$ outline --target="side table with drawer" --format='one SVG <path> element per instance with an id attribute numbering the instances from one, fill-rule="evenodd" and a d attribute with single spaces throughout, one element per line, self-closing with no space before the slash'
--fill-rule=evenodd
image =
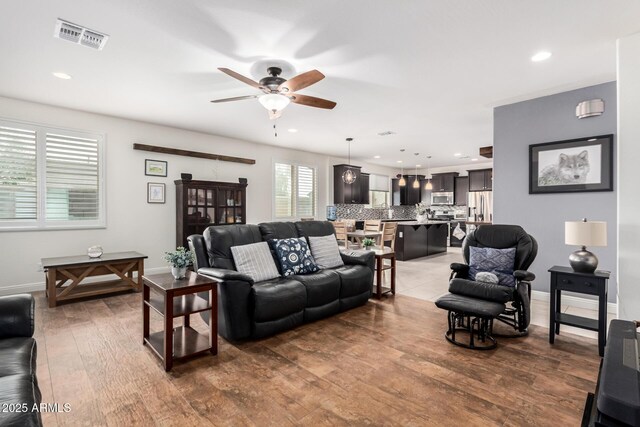
<path id="1" fill-rule="evenodd" d="M 555 335 L 560 333 L 560 324 L 591 330 L 598 332 L 598 345 L 600 357 L 604 355 L 604 349 L 606 341 L 608 280 L 610 276 L 608 272 L 598 271 L 591 273 L 584 273 L 574 272 L 571 267 L 555 266 L 548 270 L 551 274 L 550 293 L 550 312 L 549 343 L 554 344 Z M 592 319 L 561 312 L 561 291 L 564 291 L 598 296 L 598 319 Z"/>

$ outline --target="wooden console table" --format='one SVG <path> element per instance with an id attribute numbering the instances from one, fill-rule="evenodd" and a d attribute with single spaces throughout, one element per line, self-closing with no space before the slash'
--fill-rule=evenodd
<path id="1" fill-rule="evenodd" d="M 100 258 L 91 258 L 86 255 L 62 257 L 45 258 L 41 260 L 46 277 L 46 291 L 49 307 L 55 307 L 59 301 L 63 301 L 130 290 L 140 291 L 142 287 L 142 276 L 144 272 L 144 260 L 147 256 L 133 251 L 131 252 L 105 253 Z M 114 274 L 120 279 L 81 284 L 88 277 Z M 135 281 L 132 274 L 137 270 L 138 274 Z"/>

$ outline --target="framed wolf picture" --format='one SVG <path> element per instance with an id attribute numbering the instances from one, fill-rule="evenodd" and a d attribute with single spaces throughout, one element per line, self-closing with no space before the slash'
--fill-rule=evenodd
<path id="1" fill-rule="evenodd" d="M 613 135 L 600 136 L 530 145 L 529 149 L 529 194 L 599 191 L 613 191 Z"/>

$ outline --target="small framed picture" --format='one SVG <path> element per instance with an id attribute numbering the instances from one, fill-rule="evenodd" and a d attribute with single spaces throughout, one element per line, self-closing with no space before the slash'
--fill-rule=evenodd
<path id="1" fill-rule="evenodd" d="M 155 160 L 149 159 L 145 159 L 145 176 L 154 176 L 167 177 L 167 173 L 168 165 L 166 161 Z"/>
<path id="2" fill-rule="evenodd" d="M 149 182 L 147 185 L 148 189 L 148 193 L 147 202 L 150 203 L 165 203 L 165 183 L 153 183 Z"/>
<path id="3" fill-rule="evenodd" d="M 614 163 L 613 142 L 613 135 L 598 136 L 530 145 L 529 150 L 529 194 L 601 191 L 613 191 L 613 167 Z"/>

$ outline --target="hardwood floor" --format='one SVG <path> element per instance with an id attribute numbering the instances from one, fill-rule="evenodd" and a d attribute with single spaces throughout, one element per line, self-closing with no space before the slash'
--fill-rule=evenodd
<path id="1" fill-rule="evenodd" d="M 498 349 L 484 353 L 455 347 L 444 340 L 447 316 L 430 302 L 400 295 L 377 301 L 371 300 L 366 306 L 257 342 L 231 344 L 220 338 L 218 356 L 205 356 L 177 363 L 169 374 L 165 373 L 158 359 L 142 343 L 141 294 L 127 294 L 48 308 L 43 293 L 36 293 L 36 336 L 38 344 L 38 378 L 44 402 L 71 403 L 71 412 L 43 414 L 44 425 L 112 425 L 198 425 L 463 425 L 468 426 L 579 425 L 586 393 L 595 389 L 599 360 L 592 339 L 568 336 L 549 346 L 546 329 L 533 325 L 529 337 L 512 339 L 498 338 Z M 192 316 L 192 326 L 205 332 L 206 328 L 199 316 Z M 161 329 L 160 319 L 152 317 L 152 331 Z"/>

